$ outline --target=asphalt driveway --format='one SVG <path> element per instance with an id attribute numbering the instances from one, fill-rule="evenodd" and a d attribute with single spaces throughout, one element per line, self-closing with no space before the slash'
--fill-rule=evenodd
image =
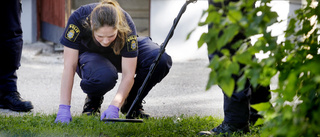
<path id="1" fill-rule="evenodd" d="M 156 85 L 145 99 L 144 109 L 153 116 L 158 117 L 187 115 L 192 115 L 207 116 L 212 115 L 218 117 L 223 118 L 223 108 L 222 110 L 223 95 L 220 88 L 215 86 L 206 92 L 205 88 L 208 76 L 210 70 L 207 67 L 208 61 L 205 54 L 199 57 L 183 60 L 174 60 L 172 68 L 166 78 L 164 78 L 162 82 Z M 60 84 L 63 67 L 63 58 L 62 53 L 53 52 L 53 48 L 50 44 L 38 42 L 33 44 L 25 44 L 24 46 L 20 70 L 17 71 L 18 75 L 18 89 L 24 99 L 32 101 L 34 108 L 31 113 L 52 114 L 57 112 L 59 104 L 59 100 Z M 72 95 L 71 110 L 72 115 L 81 115 L 82 109 L 86 95 L 82 91 L 79 85 L 80 81 L 79 77 L 76 76 Z M 105 95 L 105 98 L 101 108 L 103 112 L 108 106 L 116 91 L 118 84 L 116 87 Z M 7 109 L 0 109 L 0 114 L 10 115 L 25 114 L 11 111 Z"/>

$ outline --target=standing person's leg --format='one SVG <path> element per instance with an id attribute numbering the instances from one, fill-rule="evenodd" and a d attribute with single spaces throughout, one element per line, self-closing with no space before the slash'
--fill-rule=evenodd
<path id="1" fill-rule="evenodd" d="M 34 108 L 30 101 L 25 101 L 21 98 L 17 88 L 17 78 L 16 70 L 20 67 L 20 63 L 22 51 L 23 42 L 22 37 L 22 31 L 20 19 L 21 17 L 21 4 L 19 0 L 9 0 L 11 1 L 6 1 L 1 5 L 0 11 L 3 15 L 3 21 L 1 21 L 1 25 L 2 29 L 0 33 L 0 60 L 2 64 L 0 68 L 0 108 L 8 108 L 15 111 L 29 111 Z"/>
<path id="2" fill-rule="evenodd" d="M 82 113 L 85 114 L 89 115 L 98 114 L 100 113 L 101 104 L 102 104 L 104 98 L 104 94 L 113 89 L 116 84 L 118 77 L 118 72 L 116 68 L 111 62 L 110 60 L 97 53 L 86 52 L 82 54 L 81 54 L 79 58 L 79 68 L 78 66 L 77 72 L 81 79 L 82 79 L 80 85 L 84 93 L 88 94 L 87 95 Z"/>
<path id="3" fill-rule="evenodd" d="M 249 114 L 250 109 L 251 87 L 249 80 L 247 80 L 245 86 L 243 90 L 239 92 L 236 91 L 238 87 L 234 87 L 235 91 L 234 89 L 232 96 L 230 97 L 224 94 L 224 121 L 218 126 L 214 128 L 210 131 L 202 131 L 199 133 L 200 135 L 213 134 L 227 133 L 238 132 L 249 132 L 249 123 L 248 123 L 250 115 Z M 235 54 L 235 50 L 231 47 L 233 42 L 234 43 L 241 39 L 245 39 L 245 35 L 244 35 L 240 33 L 236 35 L 232 41 L 222 48 L 227 49 L 231 52 L 229 53 L 233 55 Z M 221 52 L 217 51 L 208 56 L 210 61 L 212 59 L 214 55 L 220 56 L 220 58 L 223 54 Z M 211 0 L 208 0 L 209 4 L 218 7 L 222 7 L 222 3 L 215 3 Z M 233 78 L 236 82 L 240 76 L 233 75 Z M 224 1 L 224 5 L 227 5 L 230 1 L 226 0 L 228 1 Z M 211 25 L 209 25 L 209 30 L 211 27 Z M 222 33 L 224 32 L 220 32 L 220 36 Z M 244 67 L 241 64 L 240 67 Z"/>
<path id="4" fill-rule="evenodd" d="M 234 88 L 235 90 L 230 98 L 224 94 L 224 120 L 222 124 L 208 132 L 201 132 L 198 134 L 218 134 L 223 133 L 242 132 L 247 133 L 245 132 L 250 132 L 249 127 L 249 122 L 254 123 L 257 119 L 262 117 L 263 116 L 257 114 L 257 111 L 250 107 L 251 104 L 255 104 L 263 102 L 268 102 L 270 98 L 269 86 L 265 87 L 259 85 L 254 90 L 249 81 L 248 79 L 246 82 L 245 89 L 239 92 L 236 91 L 237 87 Z M 218 52 L 216 52 L 208 56 L 211 61 L 211 58 L 215 55 L 222 56 L 222 53 Z M 233 75 L 233 78 L 236 82 L 240 76 L 237 76 Z M 234 40 L 238 39 L 242 37 L 241 35 L 237 35 Z M 230 44 L 227 44 L 224 48 L 230 49 Z M 230 54 L 234 54 L 232 50 Z M 241 69 L 244 65 L 240 65 Z"/>
<path id="5" fill-rule="evenodd" d="M 152 41 L 149 37 L 138 37 L 138 51 L 139 51 L 137 68 L 135 80 L 134 84 L 131 90 L 129 95 L 126 100 L 124 104 L 121 108 L 121 112 L 123 113 L 127 113 L 130 107 L 137 95 L 137 93 L 139 89 L 142 85 L 149 71 L 149 69 L 151 65 L 154 61 L 158 55 L 160 50 L 160 46 L 153 42 Z M 168 74 L 170 69 L 172 65 L 172 61 L 170 56 L 166 53 L 163 53 L 156 68 L 146 86 L 143 92 L 143 93 L 137 102 L 135 107 L 134 109 L 135 113 L 134 113 L 136 117 L 137 117 L 147 118 L 151 116 L 143 111 L 142 100 L 146 97 L 150 90 L 158 83 Z"/>
<path id="6" fill-rule="evenodd" d="M 250 102 L 251 92 L 252 94 L 251 87 L 248 80 L 247 83 L 245 87 L 242 91 L 238 92 L 236 91 L 235 90 L 231 97 L 229 97 L 224 94 L 224 120 L 222 124 L 211 130 L 217 134 L 224 133 L 240 132 L 244 132 L 245 133 L 250 131 L 249 129 L 249 125 L 248 121 L 249 121 Z M 237 80 L 237 77 L 233 79 Z M 237 88 L 236 86 L 235 89 Z"/>
<path id="7" fill-rule="evenodd" d="M 250 108 L 250 100 L 252 92 L 251 87 L 249 80 L 247 80 L 244 89 L 241 91 L 237 92 L 237 85 L 234 89 L 233 93 L 231 97 L 228 97 L 225 93 L 224 96 L 224 121 L 218 126 L 214 128 L 210 131 L 202 131 L 198 133 L 201 135 L 215 134 L 226 133 L 241 132 L 245 133 L 250 132 L 249 128 Z M 223 54 L 219 52 L 216 52 L 208 56 L 211 61 L 211 58 L 215 55 L 221 56 Z M 236 82 L 240 76 L 233 75 L 233 78 Z M 228 45 L 223 48 L 229 48 L 229 43 Z"/>
<path id="8" fill-rule="evenodd" d="M 16 71 L 20 66 L 21 52 L 23 43 L 22 38 L 23 37 L 19 37 L 4 41 L 6 42 L 1 42 L 0 49 L 0 58 L 3 65 L 4 66 L 0 67 L 0 91 L 7 92 L 9 92 L 18 91 L 17 84 L 17 78 Z"/>
<path id="9" fill-rule="evenodd" d="M 251 106 L 253 104 L 257 104 L 265 102 L 269 102 L 271 98 L 270 86 L 263 86 L 259 85 L 254 89 L 252 90 L 252 94 L 250 102 Z M 254 125 L 255 123 L 258 119 L 259 118 L 263 118 L 263 116 L 259 114 L 258 115 L 258 111 L 251 107 L 250 110 L 250 117 L 249 122 Z"/>
<path id="10" fill-rule="evenodd" d="M 252 114 L 250 111 L 250 102 L 252 94 L 253 94 L 252 87 L 249 80 L 247 80 L 246 83 L 244 90 L 243 90 L 239 92 L 236 91 L 237 87 L 234 88 L 235 90 L 230 98 L 224 94 L 224 120 L 222 124 L 215 128 L 210 131 L 202 131 L 199 133 L 200 135 L 213 134 L 227 133 L 238 132 L 250 132 L 249 128 L 249 124 L 250 114 Z M 234 39 L 224 47 L 230 51 L 230 54 L 234 55 L 235 51 L 231 48 L 232 44 L 232 43 L 236 42 L 241 39 L 245 39 L 246 38 L 244 34 L 238 33 L 240 34 L 236 35 Z M 209 4 L 219 8 L 223 7 L 221 3 L 215 3 L 211 0 L 208 0 Z M 256 88 L 257 92 L 253 92 L 257 95 L 262 95 L 262 98 L 267 98 L 264 95 L 266 94 L 260 92 L 263 88 Z M 217 52 L 210 55 L 209 56 L 210 61 L 211 59 L 214 55 L 222 56 L 222 53 L 218 52 Z M 225 0 L 223 4 L 224 5 L 228 5 L 230 1 L 240 1 L 238 0 Z M 255 102 L 259 102 L 261 98 L 257 98 L 257 96 L 253 96 L 254 100 L 257 100 L 255 101 L 251 101 L 251 103 Z M 236 82 L 240 76 L 233 76 L 233 78 Z M 240 65 L 241 69 L 244 66 Z"/>

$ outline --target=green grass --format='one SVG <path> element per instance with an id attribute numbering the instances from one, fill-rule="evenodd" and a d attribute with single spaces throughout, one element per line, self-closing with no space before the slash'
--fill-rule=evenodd
<path id="1" fill-rule="evenodd" d="M 73 120 L 68 124 L 58 124 L 54 123 L 56 115 L 34 114 L 30 113 L 22 116 L 8 116 L 0 115 L 0 136 L 60 136 L 166 136 L 197 136 L 198 131 L 209 130 L 218 125 L 222 122 L 222 119 L 218 119 L 210 116 L 208 117 L 193 116 L 189 117 L 183 116 L 157 118 L 153 118 L 146 120 L 142 123 L 105 123 L 100 121 L 99 117 L 79 116 L 73 116 Z M 260 127 L 251 127 L 251 133 L 244 135 L 247 136 L 259 136 Z M 239 134 L 235 134 L 235 136 L 244 136 Z M 124 117 L 123 115 L 120 117 Z"/>

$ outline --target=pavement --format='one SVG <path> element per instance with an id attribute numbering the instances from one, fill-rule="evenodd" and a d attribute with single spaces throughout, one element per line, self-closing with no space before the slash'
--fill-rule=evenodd
<path id="1" fill-rule="evenodd" d="M 209 62 L 208 61 L 205 53 L 198 53 L 196 57 L 181 59 L 182 58 L 177 59 L 173 58 L 173 65 L 168 75 L 150 91 L 148 96 L 145 99 L 144 110 L 155 117 L 180 116 L 180 115 L 189 116 L 197 115 L 200 116 L 212 116 L 220 118 L 223 118 L 223 95 L 221 89 L 217 86 L 213 86 L 210 90 L 205 90 L 210 70 L 207 66 Z M 57 113 L 59 104 L 59 99 L 61 79 L 63 68 L 63 56 L 62 52 L 54 52 L 52 43 L 37 42 L 32 44 L 24 44 L 22 55 L 21 66 L 17 72 L 18 76 L 18 88 L 21 95 L 24 99 L 32 101 L 34 108 L 31 112 L 28 113 L 11 111 L 7 109 L 0 109 L 0 114 L 5 115 L 22 115 L 31 113 L 38 114 L 53 114 Z M 86 94 L 83 93 L 79 85 L 81 80 L 76 74 L 72 93 L 71 110 L 72 115 L 80 115 L 83 107 Z M 101 111 L 106 110 L 116 92 L 121 77 L 120 76 L 118 82 L 115 88 L 107 93 L 101 108 Z M 176 51 L 168 51 L 168 53 L 173 53 Z"/>

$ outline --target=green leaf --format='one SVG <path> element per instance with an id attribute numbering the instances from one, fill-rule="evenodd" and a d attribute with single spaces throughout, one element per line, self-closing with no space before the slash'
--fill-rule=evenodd
<path id="1" fill-rule="evenodd" d="M 250 64 L 248 63 L 252 62 L 252 55 L 247 51 L 241 54 L 237 54 L 232 58 L 242 64 Z"/>
<path id="2" fill-rule="evenodd" d="M 294 34 L 296 28 L 296 24 L 297 20 L 295 18 L 291 18 L 288 25 L 286 32 L 285 30 L 286 34 L 285 32 L 285 37 L 288 37 Z"/>
<path id="3" fill-rule="evenodd" d="M 186 38 L 186 40 L 190 40 L 189 39 L 191 35 L 195 30 L 195 28 L 191 30 L 188 34 Z"/>
<path id="4" fill-rule="evenodd" d="M 228 27 L 224 29 L 224 32 L 221 37 L 220 36 L 217 42 L 217 45 L 216 45 L 218 49 L 220 49 L 233 39 L 236 34 L 238 34 L 239 30 L 239 26 L 235 24 L 231 24 L 233 25 L 226 26 Z"/>
<path id="5" fill-rule="evenodd" d="M 202 47 L 202 46 L 205 42 L 207 39 L 206 40 L 207 36 L 207 33 L 203 33 L 200 37 L 200 39 L 198 41 L 198 48 Z"/>
<path id="6" fill-rule="evenodd" d="M 209 54 L 210 54 L 217 50 L 217 48 L 218 48 L 216 43 L 218 38 L 219 30 L 214 29 L 210 29 L 208 33 L 206 33 L 206 35 L 199 39 L 198 43 L 198 47 L 200 48 L 200 44 L 202 44 L 205 42 L 207 43 L 208 53 Z M 199 42 L 203 42 L 203 43 L 199 43 Z"/>
<path id="7" fill-rule="evenodd" d="M 258 119 L 254 125 L 255 126 L 263 125 L 265 121 L 264 119 L 258 118 Z"/>
<path id="8" fill-rule="evenodd" d="M 207 17 L 205 22 L 208 24 L 214 23 L 215 24 L 219 24 L 221 20 L 221 16 L 217 11 L 213 10 L 209 12 L 208 17 Z"/>
<path id="9" fill-rule="evenodd" d="M 202 24 L 213 24 L 213 26 L 208 32 L 208 36 L 202 39 L 203 43 L 208 43 L 208 53 L 220 50 L 224 56 L 215 59 L 214 63 L 210 62 L 210 67 L 215 71 L 215 75 L 211 75 L 210 84 L 217 83 L 229 97 L 233 94 L 235 82 L 238 85 L 236 91 L 243 89 L 248 78 L 253 87 L 270 85 L 270 80 L 279 72 L 276 89 L 272 90 L 274 99 L 271 107 L 271 103 L 260 104 L 253 107 L 263 113 L 265 122 L 260 119 L 256 122 L 256 126 L 264 123 L 264 128 L 261 135 L 272 136 L 310 136 L 319 135 L 318 125 L 316 124 L 319 119 L 320 111 L 318 111 L 320 101 L 319 97 L 320 77 L 320 53 L 319 38 L 320 36 L 318 27 L 320 24 L 319 12 L 320 14 L 320 4 L 311 3 L 315 0 L 306 0 L 306 5 L 295 11 L 296 15 L 287 22 L 287 28 L 281 36 L 284 34 L 286 40 L 279 43 L 277 35 L 272 35 L 269 26 L 279 23 L 283 23 L 283 20 L 277 21 L 278 15 L 275 11 L 271 11 L 270 0 L 261 0 L 260 5 L 254 8 L 254 4 L 256 0 L 239 0 L 239 2 L 231 2 L 227 5 L 222 4 L 220 10 L 216 7 L 209 6 L 211 16 Z M 244 38 L 236 41 L 233 38 L 240 33 L 244 33 L 247 38 L 254 36 L 259 36 L 258 40 L 252 46 L 246 45 Z M 270 57 L 260 60 L 253 58 L 255 54 L 260 52 L 267 53 Z M 232 80 L 232 75 L 238 75 L 240 71 L 242 74 L 236 82 Z M 232 51 L 221 48 L 229 43 Z M 292 101 L 298 97 L 298 104 Z M 238 69 L 239 64 L 245 66 Z M 215 0 L 221 2 L 225 2 L 225 0 Z"/>
<path id="10" fill-rule="evenodd" d="M 231 78 L 231 76 L 227 77 L 223 77 L 219 82 L 219 85 L 225 94 L 229 97 L 231 97 L 231 96 L 233 93 L 235 85 L 235 83 L 234 79 Z"/>
<path id="11" fill-rule="evenodd" d="M 220 52 L 225 56 L 230 57 L 230 53 L 228 49 L 222 49 Z"/>
<path id="12" fill-rule="evenodd" d="M 218 55 L 215 55 L 211 60 L 209 66 L 207 66 L 213 70 L 217 70 L 220 66 L 219 61 L 220 61 L 220 57 L 219 59 Z"/>
<path id="13" fill-rule="evenodd" d="M 248 78 L 244 75 L 243 75 L 238 79 L 237 84 L 237 92 L 239 92 L 243 90 L 245 86 L 247 79 Z"/>
<path id="14" fill-rule="evenodd" d="M 231 45 L 231 50 L 237 50 L 242 47 L 246 47 L 249 45 L 246 43 L 244 43 L 244 40 L 239 40 L 237 41 Z"/>
<path id="15" fill-rule="evenodd" d="M 291 119 L 293 116 L 292 110 L 293 112 L 292 106 L 286 105 L 285 105 L 282 111 L 283 117 L 285 119 Z"/>
<path id="16" fill-rule="evenodd" d="M 260 76 L 261 68 L 251 68 L 253 69 L 249 69 L 245 70 L 245 75 L 246 75 L 250 78 L 250 82 L 254 88 L 255 87 L 257 86 L 259 81 L 258 81 Z"/>
<path id="17" fill-rule="evenodd" d="M 318 83 L 320 83 L 320 75 L 318 75 L 314 77 L 314 81 Z"/>
<path id="18" fill-rule="evenodd" d="M 298 88 L 297 85 L 298 87 L 297 82 L 297 75 L 295 73 L 291 72 L 289 75 L 289 76 L 286 81 L 287 81 L 287 84 L 285 89 L 285 93 L 283 97 L 285 100 L 289 101 L 293 101 L 294 97 L 296 94 L 296 92 Z"/>
<path id="19" fill-rule="evenodd" d="M 255 5 L 256 1 L 257 0 L 248 0 L 246 1 L 245 2 L 245 10 L 246 8 L 248 12 L 249 11 L 255 6 L 252 5 Z"/>
<path id="20" fill-rule="evenodd" d="M 269 8 L 266 8 L 267 12 L 265 11 L 264 11 L 266 14 L 266 16 L 264 16 L 263 20 L 267 23 L 266 26 L 270 26 L 277 22 L 278 14 L 276 12 L 272 11 L 271 12 L 271 7 L 267 7 Z"/>
<path id="21" fill-rule="evenodd" d="M 309 24 L 311 24 L 309 20 L 304 20 L 303 24 L 302 25 L 302 29 L 297 32 L 298 35 L 307 35 L 313 27 Z"/>
<path id="22" fill-rule="evenodd" d="M 267 111 L 270 107 L 271 109 L 271 104 L 268 102 L 262 102 L 264 103 L 254 104 L 250 106 L 258 111 Z M 258 90 L 257 92 L 259 92 Z"/>
<path id="23" fill-rule="evenodd" d="M 239 21 L 240 23 L 240 21 L 242 17 L 242 11 L 238 10 L 229 10 L 227 17 L 231 22 L 237 24 Z"/>
<path id="24" fill-rule="evenodd" d="M 262 21 L 264 13 L 261 14 L 263 15 L 257 16 L 255 14 L 251 20 L 249 20 L 249 26 L 245 31 L 246 36 L 251 36 L 261 33 L 261 28 L 259 26 Z M 258 12 L 259 8 L 257 8 L 255 13 Z"/>
<path id="25" fill-rule="evenodd" d="M 214 1 L 216 3 L 223 2 L 225 0 L 211 0 Z"/>
<path id="26" fill-rule="evenodd" d="M 259 83 L 264 86 L 268 86 L 270 85 L 270 81 L 273 76 L 277 73 L 277 70 L 273 68 L 265 66 L 265 67 L 262 68 L 262 71 L 260 75 Z"/>
<path id="27" fill-rule="evenodd" d="M 215 71 L 211 71 L 209 75 L 209 79 L 206 86 L 206 90 L 208 90 L 213 86 L 211 85 L 216 85 L 217 83 L 217 76 Z"/>
<path id="28" fill-rule="evenodd" d="M 228 66 L 228 70 L 233 74 L 238 74 L 240 70 L 240 65 L 236 62 L 230 62 L 232 63 Z"/>
<path id="29" fill-rule="evenodd" d="M 270 58 L 263 59 L 263 63 L 267 66 L 274 66 L 274 65 L 276 61 L 277 60 L 273 57 L 268 57 Z"/>

